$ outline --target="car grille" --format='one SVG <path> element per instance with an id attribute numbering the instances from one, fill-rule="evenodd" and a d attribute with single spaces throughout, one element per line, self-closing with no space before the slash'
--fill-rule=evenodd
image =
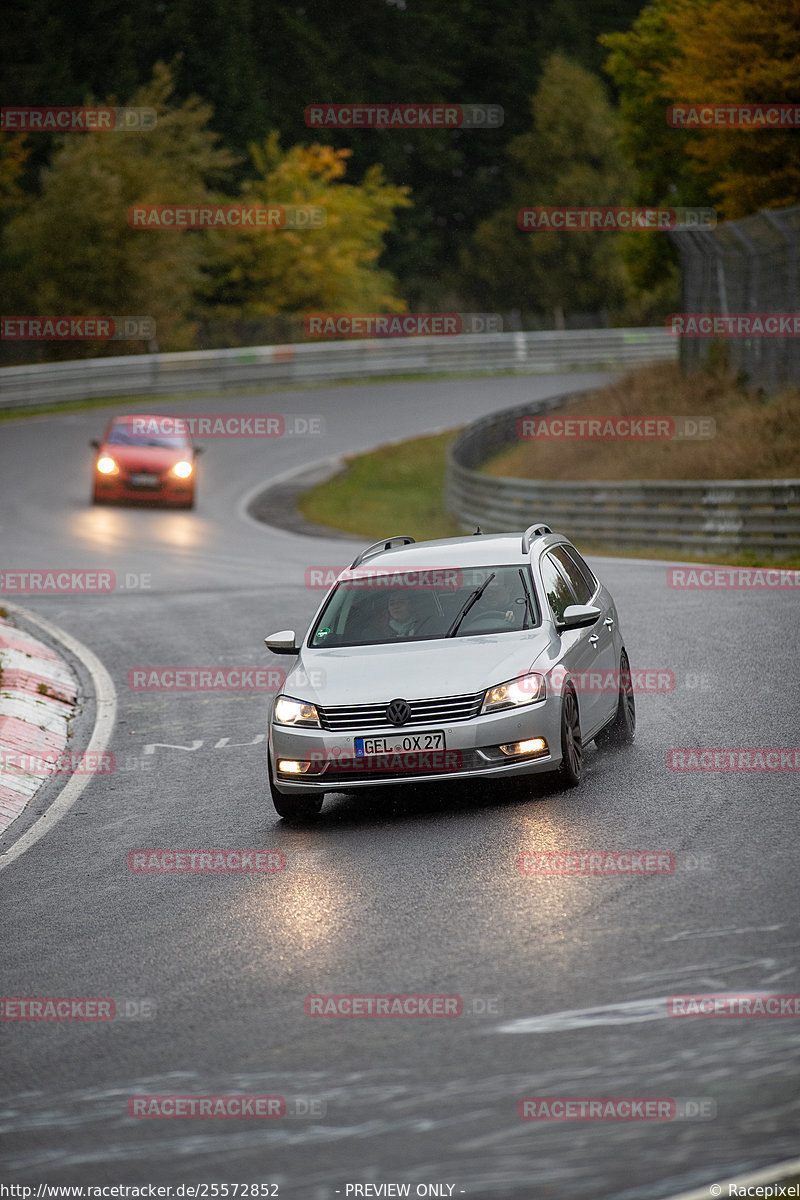
<path id="1" fill-rule="evenodd" d="M 484 694 L 484 690 L 474 693 L 450 697 L 441 697 L 408 701 L 411 711 L 411 716 L 404 726 L 395 726 L 387 719 L 386 710 L 391 700 L 375 704 L 324 707 L 316 705 L 322 727 L 330 731 L 361 730 L 387 727 L 395 729 L 409 728 L 415 725 L 440 724 L 472 719 L 478 715 Z"/>

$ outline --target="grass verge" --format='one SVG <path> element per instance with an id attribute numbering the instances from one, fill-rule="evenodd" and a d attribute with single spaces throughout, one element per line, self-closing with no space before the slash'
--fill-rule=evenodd
<path id="1" fill-rule="evenodd" d="M 368 453 L 348 458 L 345 471 L 302 495 L 298 505 L 303 516 L 310 521 L 374 540 L 398 533 L 410 533 L 418 540 L 455 536 L 461 532 L 456 521 L 445 513 L 443 506 L 446 454 L 456 430 L 379 448 Z"/>
<path id="2" fill-rule="evenodd" d="M 299 501 L 298 507 L 307 520 L 372 540 L 398 533 L 409 533 L 419 540 L 456 536 L 465 531 L 443 510 L 446 452 L 457 430 L 386 446 L 348 459 L 345 470 L 330 480 L 307 491 Z M 666 550 L 659 546 L 625 546 L 579 541 L 579 549 L 590 555 L 698 562 L 740 566 L 777 565 L 800 569 L 800 553 L 777 558 L 750 550 L 739 554 Z M 617 477 L 638 478 L 640 444 L 628 442 L 614 445 L 615 454 L 628 454 L 628 473 Z M 682 413 L 677 401 L 662 394 L 670 379 L 662 375 L 652 383 L 653 394 L 662 405 L 661 412 Z M 709 443 L 692 443 L 702 447 L 702 469 L 698 477 L 708 478 Z M 751 461 L 756 461 L 752 433 L 745 441 L 745 450 Z M 765 402 L 758 400 L 750 410 L 751 428 Z M 631 404 L 626 415 L 640 415 Z M 661 366 L 649 369 L 654 375 L 662 371 Z M 766 423 L 764 437 L 769 437 L 770 424 Z M 640 377 L 636 388 L 643 389 L 645 385 Z M 574 415 L 577 406 L 570 406 L 569 415 Z M 633 376 L 643 376 L 646 372 L 636 371 Z M 680 474 L 670 474 L 669 478 L 682 478 Z M 736 478 L 754 477 L 743 473 Z"/>
<path id="3" fill-rule="evenodd" d="M 521 440 L 491 458 L 481 468 L 485 473 L 498 476 L 556 481 L 626 480 L 771 479 L 800 477 L 800 389 L 790 387 L 771 397 L 760 389 L 743 387 L 729 372 L 700 370 L 684 376 L 676 364 L 660 364 L 632 371 L 622 379 L 563 409 L 567 418 L 624 418 L 709 417 L 715 422 L 715 435 L 708 439 L 680 440 L 607 440 L 567 438 Z"/>

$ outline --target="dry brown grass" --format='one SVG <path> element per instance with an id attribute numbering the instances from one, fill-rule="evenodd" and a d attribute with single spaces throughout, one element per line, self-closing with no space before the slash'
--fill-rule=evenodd
<path id="1" fill-rule="evenodd" d="M 800 477 L 800 389 L 790 387 L 774 397 L 766 397 L 757 389 L 740 387 L 731 373 L 701 371 L 683 377 L 677 365 L 661 364 L 640 369 L 558 413 L 573 417 L 633 417 L 708 416 L 716 421 L 716 436 L 709 440 L 677 441 L 526 440 L 494 457 L 481 468 L 487 473 L 500 476 L 554 480 L 600 480 L 775 479 Z"/>

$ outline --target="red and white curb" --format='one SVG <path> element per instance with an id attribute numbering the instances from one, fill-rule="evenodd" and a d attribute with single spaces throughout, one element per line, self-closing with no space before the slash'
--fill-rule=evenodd
<path id="1" fill-rule="evenodd" d="M 53 773 L 68 741 L 68 720 L 72 714 L 77 694 L 77 681 L 70 667 L 42 642 L 0 617 L 0 807 L 0 832 L 4 831 L 21 813 L 47 777 Z"/>
<path id="2" fill-rule="evenodd" d="M 0 617 L 0 663 L 3 677 L 0 681 L 0 835 L 16 820 L 45 781 L 58 771 L 58 761 L 68 741 L 68 720 L 73 714 L 79 687 L 71 667 L 52 648 Z M 72 653 L 84 665 L 93 683 L 96 711 L 94 727 L 85 754 L 102 754 L 109 742 L 116 715 L 116 694 L 113 682 L 100 661 L 88 648 L 49 621 L 5 599 L 1 604 L 7 612 L 17 613 Z M 70 809 L 89 782 L 90 775 L 65 775 L 65 786 L 40 818 L 0 857 L 0 871 L 46 834 Z M 21 773 L 26 760 L 36 759 L 35 769 Z"/>

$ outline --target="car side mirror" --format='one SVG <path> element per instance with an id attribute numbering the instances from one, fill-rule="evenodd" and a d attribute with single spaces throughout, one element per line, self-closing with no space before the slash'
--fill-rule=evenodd
<path id="1" fill-rule="evenodd" d="M 90 447 L 95 449 L 99 449 L 101 443 L 96 439 L 92 439 L 89 443 Z"/>
<path id="2" fill-rule="evenodd" d="M 558 630 L 583 628 L 593 625 L 602 614 L 600 609 L 592 605 L 570 605 L 565 608 L 562 620 L 557 622 Z"/>
<path id="3" fill-rule="evenodd" d="M 295 644 L 295 630 L 283 630 L 264 638 L 264 643 L 271 652 L 277 654 L 283 654 L 298 655 L 301 649 Z"/>

